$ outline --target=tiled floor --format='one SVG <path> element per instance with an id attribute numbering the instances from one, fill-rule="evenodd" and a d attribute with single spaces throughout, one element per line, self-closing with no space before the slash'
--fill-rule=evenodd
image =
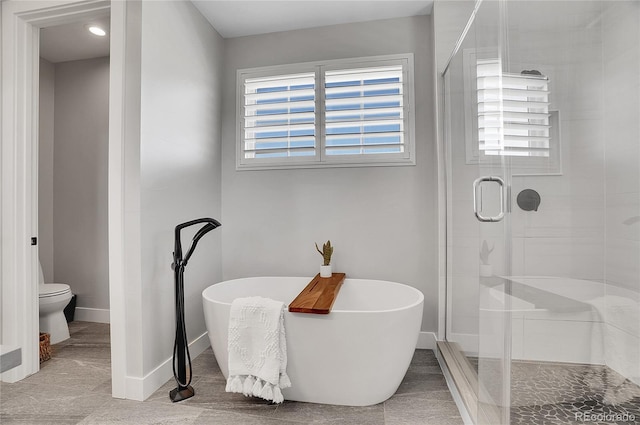
<path id="1" fill-rule="evenodd" d="M 515 425 L 546 424 L 576 424 L 591 422 L 600 424 L 637 423 L 640 419 L 640 388 L 611 369 L 605 366 L 593 365 L 527 362 L 512 362 L 512 395 L 511 423 Z M 584 420 L 585 413 L 594 419 Z"/>
<path id="2" fill-rule="evenodd" d="M 188 424 L 263 425 L 301 423 L 367 425 L 371 424 L 436 425 L 462 424 L 462 420 L 447 388 L 444 378 L 432 350 L 417 350 L 407 374 L 396 394 L 384 403 L 367 407 L 349 407 L 285 401 L 282 405 L 271 405 L 259 399 L 247 398 L 239 394 L 229 394 L 224 391 L 224 380 L 211 349 L 206 351 L 193 361 L 194 378 L 192 384 L 196 392 L 194 397 L 179 403 L 170 403 L 168 391 L 176 386 L 172 379 L 145 402 L 114 399 L 110 397 L 110 359 L 108 325 L 74 321 L 70 327 L 72 337 L 63 343 L 56 345 L 53 358 L 43 364 L 40 372 L 18 383 L 12 384 L 0 383 L 0 421 L 1 425 L 16 424 L 80 424 L 84 425 L 95 424 Z"/>
<path id="3" fill-rule="evenodd" d="M 511 398 L 510 421 L 511 425 L 559 425 L 591 423 L 605 425 L 640 423 L 640 387 L 606 366 L 594 365 L 525 361 L 511 361 Z M 499 362 L 484 361 L 484 369 L 503 367 Z M 468 357 L 470 364 L 478 371 L 478 358 Z M 484 386 L 500 385 L 500 381 L 496 380 Z M 498 389 L 489 389 L 489 393 L 497 393 Z"/>

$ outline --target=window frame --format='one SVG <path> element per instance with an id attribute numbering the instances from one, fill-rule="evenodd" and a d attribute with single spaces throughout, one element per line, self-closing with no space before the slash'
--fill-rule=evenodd
<path id="1" fill-rule="evenodd" d="M 413 53 L 400 54 L 321 61 L 253 68 L 238 69 L 236 73 L 236 170 L 258 170 L 310 168 L 356 167 L 379 166 L 408 166 L 415 165 L 415 97 Z M 368 68 L 392 65 L 402 65 L 403 79 L 403 113 L 404 153 L 387 153 L 340 155 L 326 155 L 325 111 L 325 72 L 343 69 Z M 248 79 L 300 73 L 315 73 L 315 155 L 303 156 L 260 158 L 245 158 L 244 151 L 244 83 Z"/>

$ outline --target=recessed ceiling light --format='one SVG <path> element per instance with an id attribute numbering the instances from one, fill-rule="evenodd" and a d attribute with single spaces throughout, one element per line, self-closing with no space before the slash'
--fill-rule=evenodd
<path id="1" fill-rule="evenodd" d="M 89 27 L 88 25 L 88 30 L 93 34 L 101 37 L 106 35 L 106 31 L 100 27 L 95 25 L 90 25 Z"/>

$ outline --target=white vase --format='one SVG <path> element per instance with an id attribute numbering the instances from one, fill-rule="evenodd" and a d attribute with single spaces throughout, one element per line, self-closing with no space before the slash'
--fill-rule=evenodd
<path id="1" fill-rule="evenodd" d="M 480 264 L 479 273 L 480 276 L 483 277 L 489 277 L 493 275 L 492 265 L 488 264 Z"/>
<path id="2" fill-rule="evenodd" d="M 320 268 L 320 277 L 327 278 L 332 276 L 332 269 L 331 265 L 321 265 Z"/>

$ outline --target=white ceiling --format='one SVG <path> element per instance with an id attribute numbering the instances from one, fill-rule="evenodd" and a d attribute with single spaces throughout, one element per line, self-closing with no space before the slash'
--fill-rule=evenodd
<path id="1" fill-rule="evenodd" d="M 350 0 L 344 1 L 322 0 L 286 0 L 282 1 L 264 0 L 247 1 L 241 0 L 192 0 L 192 2 L 223 37 L 227 38 L 340 24 L 430 14 L 434 0 Z"/>
<path id="2" fill-rule="evenodd" d="M 338 24 L 430 14 L 433 6 L 433 0 L 348 0 L 344 1 L 322 0 L 256 0 L 252 1 L 236 0 L 192 0 L 193 3 L 220 34 L 225 38 L 317 27 Z M 109 16 L 89 21 L 45 28 L 41 29 L 40 48 L 42 57 L 53 63 L 94 58 L 109 55 L 109 34 L 105 37 L 98 37 L 85 30 L 88 23 L 100 23 L 109 29 Z"/>
<path id="3" fill-rule="evenodd" d="M 103 17 L 101 18 L 93 19 L 82 22 L 44 28 L 40 32 L 40 56 L 52 63 L 64 62 L 74 60 L 80 60 L 101 57 L 109 55 L 109 29 L 110 17 Z M 107 31 L 107 36 L 101 37 L 91 34 L 86 27 L 89 24 L 97 24 Z"/>

